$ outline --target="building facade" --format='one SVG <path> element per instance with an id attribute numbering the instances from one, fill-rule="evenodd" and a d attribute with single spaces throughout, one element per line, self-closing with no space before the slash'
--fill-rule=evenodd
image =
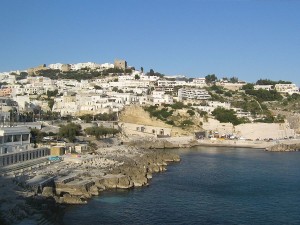
<path id="1" fill-rule="evenodd" d="M 0 166 L 5 166 L 38 158 L 49 155 L 49 149 L 43 148 L 32 148 L 31 146 L 30 139 L 31 135 L 30 134 L 30 130 L 26 127 L 1 127 L 0 130 Z"/>
<path id="2" fill-rule="evenodd" d="M 114 68 L 123 69 L 124 71 L 127 67 L 127 62 L 124 60 L 115 60 L 114 63 Z"/>

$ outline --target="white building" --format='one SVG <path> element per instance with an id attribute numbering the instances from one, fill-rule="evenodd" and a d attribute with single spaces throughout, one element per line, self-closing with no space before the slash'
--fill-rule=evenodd
<path id="1" fill-rule="evenodd" d="M 201 111 L 208 112 L 206 113 L 212 114 L 210 113 L 216 109 L 216 108 L 221 107 L 229 110 L 231 108 L 231 104 L 227 102 L 221 103 L 223 102 L 213 101 L 209 101 L 208 100 L 207 105 L 203 106 L 193 106 L 191 107 L 196 108 L 200 110 Z"/>
<path id="2" fill-rule="evenodd" d="M 211 97 L 206 90 L 202 89 L 188 89 L 182 88 L 178 90 L 178 100 L 181 101 L 187 99 L 205 100 L 209 99 Z"/>
<path id="3" fill-rule="evenodd" d="M 50 64 L 47 66 L 51 69 L 56 70 L 61 70 L 63 64 L 59 63 L 54 63 L 56 64 Z"/>
<path id="4" fill-rule="evenodd" d="M 1 127 L 0 130 L 0 166 L 5 166 L 25 161 L 38 158 L 49 155 L 50 151 L 49 149 L 32 148 L 30 142 L 30 130 L 25 127 L 20 126 L 18 127 Z"/>
<path id="5" fill-rule="evenodd" d="M 135 76 L 131 75 L 122 75 L 118 76 L 118 81 L 121 82 L 122 81 L 135 80 Z"/>
<path id="6" fill-rule="evenodd" d="M 268 90 L 269 91 L 273 89 L 273 85 L 254 85 L 254 90 L 260 90 L 258 89 Z"/>
<path id="7" fill-rule="evenodd" d="M 190 84 L 190 85 L 199 87 L 203 87 L 207 86 L 205 78 L 197 78 L 193 79 L 193 80 Z"/>
<path id="8" fill-rule="evenodd" d="M 158 81 L 160 78 L 157 76 L 151 76 L 143 75 L 143 73 L 140 77 L 140 80 L 148 81 L 153 82 Z"/>
<path id="9" fill-rule="evenodd" d="M 85 68 L 93 70 L 100 69 L 101 65 L 99 64 L 93 63 L 95 62 L 89 62 L 85 63 L 81 63 L 71 64 L 71 70 L 80 70 Z"/>
<path id="10" fill-rule="evenodd" d="M 275 90 L 281 93 L 286 93 L 290 95 L 295 94 L 293 93 L 299 94 L 299 87 L 296 86 L 296 84 L 276 84 L 275 86 Z"/>
<path id="11" fill-rule="evenodd" d="M 152 94 L 152 100 L 154 105 L 168 104 L 172 104 L 174 103 L 173 101 L 173 97 L 167 94 L 166 95 L 164 91 L 153 91 Z"/>
<path id="12" fill-rule="evenodd" d="M 176 86 L 176 81 L 164 80 L 159 80 L 158 83 L 158 87 L 172 87 Z"/>
<path id="13" fill-rule="evenodd" d="M 100 69 L 109 69 L 114 68 L 114 64 L 106 63 L 102 64 L 100 64 Z"/>
<path id="14" fill-rule="evenodd" d="M 110 87 L 116 87 L 120 89 L 120 88 L 122 89 L 124 87 L 148 87 L 150 86 L 150 82 L 149 81 L 133 80 L 124 80 L 126 81 L 110 82 L 109 83 Z"/>

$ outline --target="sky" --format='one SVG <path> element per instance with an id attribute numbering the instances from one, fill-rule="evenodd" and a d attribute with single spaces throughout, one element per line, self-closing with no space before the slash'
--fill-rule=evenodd
<path id="1" fill-rule="evenodd" d="M 13 0 L 0 0 L 0 71 L 21 70 L 36 66 L 41 64 L 90 62 L 103 63 L 108 62 L 112 63 L 116 59 L 124 59 L 132 66 L 138 69 L 143 66 L 144 71 L 152 70 L 168 75 L 185 75 L 189 77 L 204 77 L 209 74 L 215 74 L 218 78 L 235 76 L 242 80 L 253 83 L 259 79 L 284 80 L 292 81 L 300 86 L 300 0 L 125 0 Z"/>

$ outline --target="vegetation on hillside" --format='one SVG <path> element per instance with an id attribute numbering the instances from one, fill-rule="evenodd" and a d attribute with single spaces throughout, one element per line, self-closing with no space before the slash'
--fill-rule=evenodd
<path id="1" fill-rule="evenodd" d="M 80 119 L 86 121 L 84 122 L 89 123 L 93 121 L 116 121 L 117 119 L 117 113 L 113 112 L 115 113 L 101 113 L 94 115 L 89 114 L 85 114 L 81 116 L 79 116 Z"/>
<path id="2" fill-rule="evenodd" d="M 231 109 L 229 110 L 222 107 L 217 107 L 212 113 L 213 116 L 219 121 L 223 123 L 228 123 L 228 122 L 233 124 L 234 125 L 239 125 L 239 124 L 248 122 L 250 121 L 245 118 L 238 118 L 236 115 L 235 111 Z"/>
<path id="3" fill-rule="evenodd" d="M 81 135 L 80 134 L 81 130 L 81 126 L 78 124 L 73 123 L 69 123 L 66 125 L 61 125 L 60 129 L 59 130 L 59 134 L 58 132 L 59 137 L 68 139 L 71 143 L 72 142 L 75 140 L 75 136 Z"/>
<path id="4" fill-rule="evenodd" d="M 83 69 L 75 71 L 69 71 L 63 72 L 59 70 L 50 69 L 46 70 L 41 70 L 36 72 L 37 75 L 47 77 L 54 80 L 61 79 L 74 79 L 79 81 L 82 80 L 87 80 L 96 78 L 100 78 L 112 74 L 112 75 L 116 75 L 120 73 L 127 73 L 131 74 L 132 73 L 132 69 L 124 69 L 126 70 L 116 68 L 112 68 L 101 71 L 99 71 L 91 70 L 87 68 L 83 68 Z"/>
<path id="5" fill-rule="evenodd" d="M 260 79 L 255 83 L 258 85 L 272 85 L 274 86 L 276 84 L 290 84 L 293 82 L 280 80 L 278 81 L 274 81 L 267 79 Z"/>
<path id="6" fill-rule="evenodd" d="M 99 127 L 91 127 L 87 128 L 84 130 L 86 134 L 94 136 L 98 139 L 99 139 L 104 136 L 106 138 L 108 134 L 113 136 L 118 133 L 120 132 L 117 129 L 104 127 L 102 126 Z"/>

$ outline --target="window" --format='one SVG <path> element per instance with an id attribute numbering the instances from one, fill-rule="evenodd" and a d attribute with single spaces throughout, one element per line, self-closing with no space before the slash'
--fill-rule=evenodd
<path id="1" fill-rule="evenodd" d="M 28 141 L 29 139 L 29 134 L 23 134 L 22 137 L 22 141 Z"/>
<path id="2" fill-rule="evenodd" d="M 21 140 L 21 135 L 13 135 L 14 138 L 13 139 L 14 142 L 20 142 Z"/>
<path id="3" fill-rule="evenodd" d="M 12 135 L 5 135 L 4 138 L 4 143 L 7 143 L 12 142 Z"/>

